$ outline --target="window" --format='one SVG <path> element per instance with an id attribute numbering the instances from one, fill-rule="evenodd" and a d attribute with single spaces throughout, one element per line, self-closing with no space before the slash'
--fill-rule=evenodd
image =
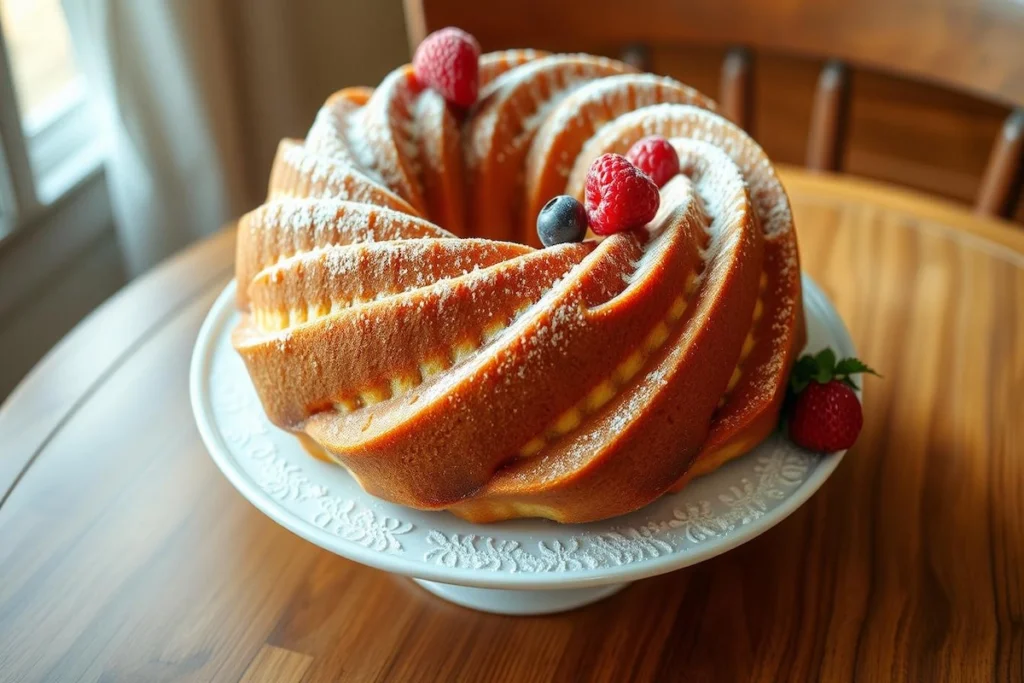
<path id="1" fill-rule="evenodd" d="M 58 0 L 1 0 L 0 5 L 0 21 L 4 27 L 9 52 L 12 56 L 14 78 L 19 95 L 21 108 L 30 126 L 46 118 L 47 112 L 57 108 L 69 86 L 76 82 L 79 75 L 73 63 L 70 40 Z"/>
<path id="2" fill-rule="evenodd" d="M 18 227 L 36 219 L 63 196 L 99 169 L 102 161 L 102 144 L 89 120 L 90 110 L 85 106 L 86 90 L 83 79 L 76 66 L 68 29 L 59 0 L 0 0 L 0 163 L 0 239 Z"/>

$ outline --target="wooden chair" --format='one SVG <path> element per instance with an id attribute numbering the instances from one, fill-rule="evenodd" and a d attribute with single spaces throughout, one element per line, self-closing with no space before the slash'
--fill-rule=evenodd
<path id="1" fill-rule="evenodd" d="M 766 50 L 825 60 L 814 94 L 806 156 L 807 168 L 822 171 L 841 171 L 849 108 L 851 70 L 871 70 L 936 85 L 1004 106 L 1011 110 L 993 144 L 974 202 L 977 213 L 1009 217 L 1013 212 L 1021 189 L 1024 161 L 1024 4 L 1005 0 L 752 0 L 648 0 L 630 3 L 617 0 L 522 0 L 494 3 L 466 3 L 459 0 L 405 0 L 407 29 L 412 48 L 429 32 L 453 24 L 474 33 L 486 50 L 527 46 L 563 51 L 575 50 L 618 55 L 640 68 L 650 67 L 652 50 L 664 45 L 691 43 L 731 46 L 722 64 L 719 99 L 724 114 L 749 130 L 754 110 L 753 64 L 755 51 Z"/>

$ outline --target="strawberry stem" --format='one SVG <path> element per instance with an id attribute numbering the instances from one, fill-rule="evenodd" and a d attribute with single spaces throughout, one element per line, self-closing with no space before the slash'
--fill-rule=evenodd
<path id="1" fill-rule="evenodd" d="M 882 376 L 857 358 L 849 357 L 838 360 L 834 351 L 830 348 L 826 348 L 815 354 L 807 354 L 799 358 L 794 365 L 790 375 L 789 389 L 792 393 L 797 394 L 804 390 L 811 381 L 825 384 L 833 380 L 841 381 L 854 389 L 858 388 L 852 377 L 856 374 L 870 374 L 880 377 Z"/>

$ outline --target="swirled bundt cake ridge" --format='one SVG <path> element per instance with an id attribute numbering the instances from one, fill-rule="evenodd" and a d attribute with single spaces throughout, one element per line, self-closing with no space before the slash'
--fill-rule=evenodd
<path id="1" fill-rule="evenodd" d="M 467 112 L 454 111 L 407 66 L 394 70 L 376 89 L 346 88 L 328 98 L 304 141 L 282 141 L 272 170 L 267 203 L 240 219 L 236 271 L 241 321 L 232 336 L 269 418 L 350 471 L 367 491 L 387 500 L 423 509 L 446 509 L 475 522 L 536 515 L 564 522 L 590 521 L 629 512 L 755 446 L 775 426 L 789 369 L 804 340 L 798 255 L 788 199 L 766 155 L 747 134 L 715 113 L 712 100 L 673 79 L 645 74 L 606 58 L 516 50 L 480 56 L 480 99 Z M 542 206 L 557 194 L 582 198 L 584 177 L 592 161 L 605 152 L 624 153 L 636 140 L 651 134 L 667 137 L 680 158 L 681 172 L 660 188 L 660 210 L 645 228 L 539 250 L 533 227 Z"/>

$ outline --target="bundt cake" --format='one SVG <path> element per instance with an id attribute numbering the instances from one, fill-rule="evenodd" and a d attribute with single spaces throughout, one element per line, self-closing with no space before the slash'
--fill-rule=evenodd
<path id="1" fill-rule="evenodd" d="M 790 366 L 805 340 L 798 255 L 788 198 L 767 156 L 748 135 L 717 113 L 712 100 L 673 79 L 640 73 L 624 63 L 595 56 L 518 50 L 480 56 L 479 97 L 470 109 L 459 112 L 419 80 L 410 64 L 394 71 L 375 89 L 347 88 L 332 95 L 319 112 L 305 140 L 282 140 L 272 168 L 267 202 L 239 220 L 236 274 L 240 323 L 232 336 L 270 421 L 297 434 L 314 454 L 345 466 L 368 493 L 418 509 L 445 509 L 476 523 L 531 516 L 580 523 L 627 513 L 752 448 L 776 427 Z M 660 188 L 660 208 L 645 228 L 541 249 L 535 228 L 538 213 L 554 195 L 583 196 L 588 167 L 604 152 L 623 152 L 649 134 L 665 136 L 678 153 L 681 172 Z"/>

